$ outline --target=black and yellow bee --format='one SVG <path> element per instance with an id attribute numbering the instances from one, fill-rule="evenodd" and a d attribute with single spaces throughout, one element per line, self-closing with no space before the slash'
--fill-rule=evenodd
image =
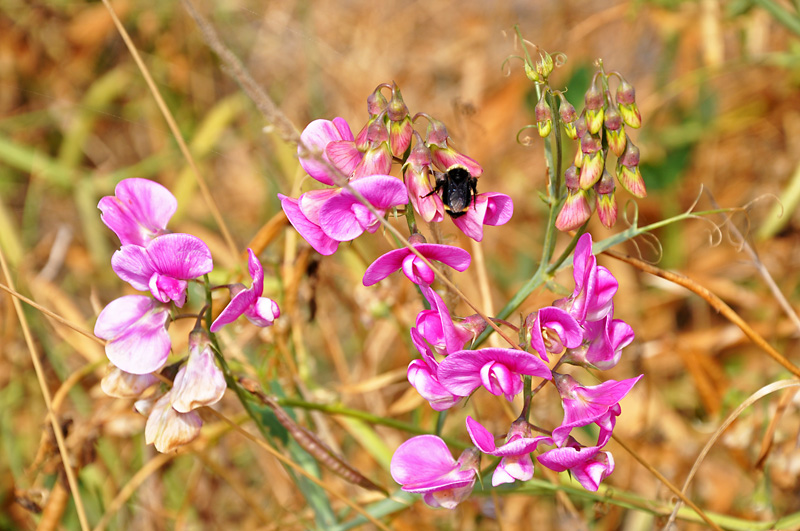
<path id="1" fill-rule="evenodd" d="M 446 211 L 451 217 L 456 218 L 466 214 L 465 210 L 469 205 L 470 201 L 474 201 L 477 194 L 477 178 L 472 176 L 466 168 L 457 164 L 443 173 L 436 172 L 435 176 L 436 182 L 434 190 L 428 194 L 428 196 L 441 191 L 441 198 Z"/>

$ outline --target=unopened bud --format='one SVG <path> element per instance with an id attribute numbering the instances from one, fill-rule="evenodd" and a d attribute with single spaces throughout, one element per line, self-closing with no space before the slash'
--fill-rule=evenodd
<path id="1" fill-rule="evenodd" d="M 575 140 L 578 138 L 578 133 L 575 124 L 578 118 L 575 108 L 562 96 L 561 102 L 559 108 L 559 113 L 564 130 L 567 135 L 570 139 Z"/>
<path id="2" fill-rule="evenodd" d="M 538 72 L 527 62 L 525 62 L 524 67 L 525 73 L 527 78 L 531 81 L 539 83 L 540 79 Z"/>
<path id="3" fill-rule="evenodd" d="M 547 79 L 552 72 L 554 67 L 554 62 L 551 55 L 545 51 L 540 54 L 540 60 L 536 64 L 536 68 L 537 72 L 542 79 Z"/>
<path id="4" fill-rule="evenodd" d="M 415 232 L 408 239 L 408 243 L 413 246 L 415 245 L 427 243 L 425 238 L 421 233 Z"/>
<path id="5" fill-rule="evenodd" d="M 605 113 L 604 124 L 606 132 L 606 138 L 609 146 L 613 153 L 618 157 L 622 155 L 626 146 L 626 135 L 621 115 L 615 105 L 610 105 Z"/>
<path id="6" fill-rule="evenodd" d="M 572 164 L 565 172 L 565 185 L 570 191 L 574 191 L 580 189 L 580 172 L 579 168 Z"/>
<path id="7" fill-rule="evenodd" d="M 633 144 L 633 142 L 627 142 L 626 148 L 624 152 L 619 159 L 619 163 L 627 167 L 631 168 L 639 165 L 640 159 L 640 152 L 638 147 Z"/>
<path id="8" fill-rule="evenodd" d="M 628 141 L 625 151 L 622 156 L 618 159 L 616 171 L 618 182 L 629 192 L 633 195 L 640 198 L 646 197 L 646 189 L 639 165 L 640 155 L 639 150 L 632 142 Z"/>
<path id="9" fill-rule="evenodd" d="M 630 105 L 635 103 L 635 90 L 633 86 L 629 84 L 626 80 L 622 79 L 616 90 L 616 95 L 615 99 L 618 105 Z"/>
<path id="10" fill-rule="evenodd" d="M 588 192 L 585 190 L 579 190 L 576 192 L 569 192 L 566 200 L 562 208 L 557 217 L 555 224 L 556 228 L 562 231 L 570 231 L 578 228 L 586 222 L 590 218 L 592 211 L 588 198 Z"/>
<path id="11" fill-rule="evenodd" d="M 386 85 L 381 83 L 367 99 L 368 111 L 371 117 L 376 116 L 385 110 L 387 106 L 387 101 L 381 91 Z"/>
<path id="12" fill-rule="evenodd" d="M 585 115 L 587 130 L 593 134 L 597 134 L 600 130 L 603 124 L 604 112 L 604 100 L 602 92 L 598 89 L 595 83 L 592 83 L 585 94 Z"/>
<path id="13" fill-rule="evenodd" d="M 577 137 L 581 138 L 587 133 L 587 129 L 585 115 L 585 110 L 574 123 L 576 129 Z"/>
<path id="14" fill-rule="evenodd" d="M 540 137 L 544 138 L 548 136 L 552 129 L 552 112 L 545 99 L 544 93 L 535 107 L 535 117 L 537 121 L 537 126 Z"/>
<path id="15" fill-rule="evenodd" d="M 603 225 L 608 228 L 612 228 L 616 222 L 618 213 L 618 209 L 614 193 L 613 191 L 607 194 L 597 194 L 596 205 L 598 217 Z"/>
<path id="16" fill-rule="evenodd" d="M 425 115 L 428 120 L 428 124 L 426 134 L 425 143 L 430 146 L 435 145 L 443 148 L 447 148 L 447 140 L 449 137 L 445 124 L 441 121 L 433 118 L 427 115 Z"/>

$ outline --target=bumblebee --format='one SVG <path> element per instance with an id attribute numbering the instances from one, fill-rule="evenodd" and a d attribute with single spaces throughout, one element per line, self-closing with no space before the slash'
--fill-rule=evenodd
<path id="1" fill-rule="evenodd" d="M 470 200 L 474 203 L 477 192 L 477 178 L 472 176 L 466 168 L 459 165 L 452 167 L 445 172 L 435 174 L 436 183 L 434 190 L 425 196 L 426 197 L 442 190 L 441 197 L 446 211 L 451 217 L 456 218 L 466 214 L 465 210 L 469 205 Z"/>

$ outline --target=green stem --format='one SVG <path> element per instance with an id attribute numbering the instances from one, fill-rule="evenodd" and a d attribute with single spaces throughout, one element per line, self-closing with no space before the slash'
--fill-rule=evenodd
<path id="1" fill-rule="evenodd" d="M 358 419 L 376 425 L 381 425 L 390 427 L 416 435 L 430 434 L 431 432 L 412 424 L 371 414 L 367 412 L 355 409 L 352 409 L 333 404 L 322 404 L 310 402 L 295 398 L 286 397 L 284 398 L 275 398 L 278 404 L 285 407 L 295 407 L 308 410 L 313 410 L 333 415 L 340 415 Z M 447 438 L 442 438 L 446 443 L 452 446 L 462 448 L 467 448 L 472 446 L 461 441 Z"/>

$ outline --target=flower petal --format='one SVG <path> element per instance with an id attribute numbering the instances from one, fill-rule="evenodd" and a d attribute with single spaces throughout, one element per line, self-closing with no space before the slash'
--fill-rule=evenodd
<path id="1" fill-rule="evenodd" d="M 296 199 L 278 194 L 282 207 L 290 222 L 302 237 L 318 252 L 323 255 L 331 255 L 335 253 L 338 248 L 339 242 L 326 235 L 319 226 L 308 219 L 302 212 Z"/>
<path id="2" fill-rule="evenodd" d="M 165 230 L 167 224 L 177 209 L 177 200 L 165 187 L 153 181 L 137 178 L 131 178 L 120 181 L 115 188 L 115 196 L 107 196 L 102 198 L 98 204 L 101 213 L 101 219 L 119 238 L 123 245 L 131 244 L 142 246 Z"/>

